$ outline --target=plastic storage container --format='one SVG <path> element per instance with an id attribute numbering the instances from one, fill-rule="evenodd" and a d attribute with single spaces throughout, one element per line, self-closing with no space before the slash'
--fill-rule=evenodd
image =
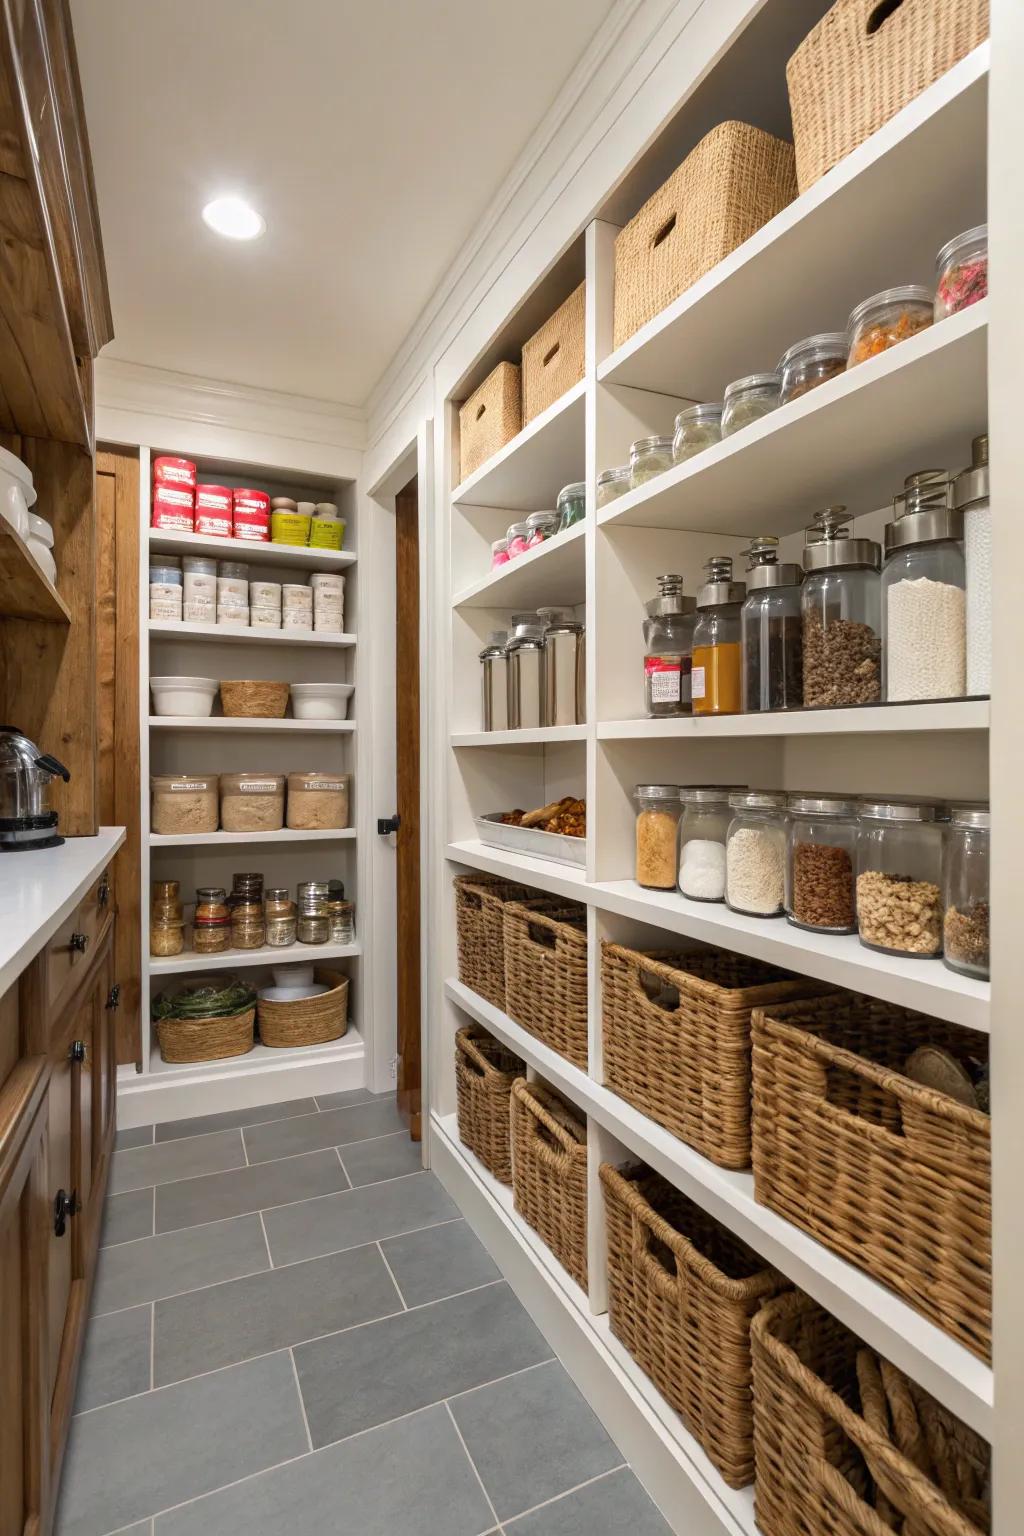
<path id="1" fill-rule="evenodd" d="M 778 369 L 781 381 L 781 404 L 787 404 L 846 371 L 848 352 L 848 338 L 845 332 L 821 333 L 803 339 L 789 348 L 780 361 Z"/>
<path id="2" fill-rule="evenodd" d="M 284 825 L 285 779 L 284 774 L 267 774 L 253 772 L 220 775 L 221 824 L 224 831 L 239 832 L 280 831 Z"/>
<path id="3" fill-rule="evenodd" d="M 602 508 L 626 493 L 631 489 L 631 470 L 629 465 L 602 470 L 598 477 L 597 486 L 597 508 Z"/>
<path id="4" fill-rule="evenodd" d="M 679 864 L 678 887 L 681 893 L 691 899 L 717 902 L 725 897 L 726 844 L 728 829 L 732 816 L 729 804 L 730 788 L 714 786 L 685 786 L 680 789 L 679 794 L 683 809 L 679 835 Z"/>
<path id="5" fill-rule="evenodd" d="M 733 813 L 727 835 L 725 900 L 730 910 L 758 917 L 775 917 L 783 911 L 785 894 L 786 834 L 786 797 L 782 792 L 746 790 L 730 794 L 729 803 Z"/>
<path id="6" fill-rule="evenodd" d="M 855 881 L 858 828 L 858 802 L 836 796 L 794 795 L 789 798 L 789 814 L 785 904 L 788 920 L 796 927 L 827 933 L 856 933 Z"/>
<path id="7" fill-rule="evenodd" d="M 161 835 L 173 835 L 214 832 L 218 829 L 218 777 L 214 775 L 153 775 L 150 780 L 152 797 L 151 818 L 151 832 Z"/>
<path id="8" fill-rule="evenodd" d="M 557 497 L 558 531 L 564 531 L 573 526 L 584 521 L 586 514 L 586 482 L 570 483 L 561 489 Z"/>
<path id="9" fill-rule="evenodd" d="M 724 393 L 721 420 L 721 435 L 723 439 L 731 435 L 774 411 L 780 404 L 780 376 L 775 372 L 754 374 L 735 380 L 727 386 Z"/>
<path id="10" fill-rule="evenodd" d="M 856 896 L 859 937 L 864 946 L 889 953 L 936 958 L 942 951 L 942 837 L 941 808 L 930 802 L 879 801 L 862 804 L 858 831 Z"/>
<path id="11" fill-rule="evenodd" d="M 808 708 L 827 708 L 878 703 L 881 696 L 881 641 L 880 546 L 872 540 L 850 538 L 846 508 L 838 504 L 820 511 L 806 532 L 802 561 L 805 577 L 801 591 L 803 655 L 803 703 Z"/>
<path id="12" fill-rule="evenodd" d="M 676 886 L 678 831 L 681 810 L 678 785 L 637 785 L 634 796 L 637 808 L 636 823 L 636 880 L 642 886 L 649 889 L 674 890 Z"/>
<path id="13" fill-rule="evenodd" d="M 673 467 L 673 441 L 671 437 L 652 436 L 634 441 L 630 449 L 631 488 L 635 489 Z"/>
<path id="14" fill-rule="evenodd" d="M 946 471 L 922 471 L 907 478 L 904 489 L 893 501 L 895 520 L 884 528 L 885 563 L 881 575 L 886 700 L 890 702 L 961 697 L 966 687 L 966 576 L 963 543 L 963 514 L 953 508 L 953 479 Z"/>
<path id="15" fill-rule="evenodd" d="M 847 330 L 849 344 L 848 369 L 879 354 L 933 324 L 933 296 L 930 290 L 918 284 L 908 284 L 885 290 L 866 299 L 856 306 L 850 315 Z"/>
<path id="16" fill-rule="evenodd" d="M 987 806 L 962 806 L 953 808 L 946 833 L 943 860 L 943 917 L 944 961 L 949 969 L 970 976 L 988 978 L 990 971 L 989 952 L 990 902 L 989 885 L 990 863 L 990 814 Z"/>
<path id="17" fill-rule="evenodd" d="M 736 714 L 742 708 L 741 607 L 747 591 L 744 584 L 732 580 L 732 557 L 715 555 L 705 563 L 705 583 L 698 592 L 696 602 L 697 614 L 693 639 L 692 687 L 692 710 L 695 715 Z"/>
<path id="18" fill-rule="evenodd" d="M 988 695 L 991 689 L 992 637 L 992 532 L 989 487 L 988 436 L 983 434 L 972 441 L 972 463 L 956 477 L 953 493 L 954 504 L 963 519 L 966 589 L 966 690 L 969 695 Z"/>
<path id="19" fill-rule="evenodd" d="M 934 317 L 936 321 L 965 309 L 985 298 L 988 292 L 988 224 L 982 224 L 957 235 L 941 248 L 936 258 L 936 290 L 934 302 Z"/>
<path id="20" fill-rule="evenodd" d="M 695 599 L 684 596 L 682 577 L 674 573 L 658 576 L 658 594 L 644 605 L 648 616 L 643 625 L 645 647 L 644 670 L 644 699 L 646 714 L 651 718 L 667 718 L 691 714 L 692 709 L 691 682 L 693 639 L 696 609 Z"/>
<path id="21" fill-rule="evenodd" d="M 293 772 L 288 775 L 287 825 L 290 829 L 309 830 L 343 829 L 349 825 L 349 796 L 351 776 L 343 773 L 311 772 Z"/>
<path id="22" fill-rule="evenodd" d="M 802 704 L 802 626 L 800 588 L 803 575 L 800 565 L 777 561 L 778 537 L 762 536 L 753 540 L 747 552 L 748 567 L 745 578 L 747 594 L 741 610 L 741 632 L 743 652 L 743 708 L 746 713 L 800 708 Z"/>
<path id="23" fill-rule="evenodd" d="M 689 406 L 675 417 L 675 430 L 673 440 L 673 462 L 679 464 L 721 441 L 723 404 L 717 401 Z"/>

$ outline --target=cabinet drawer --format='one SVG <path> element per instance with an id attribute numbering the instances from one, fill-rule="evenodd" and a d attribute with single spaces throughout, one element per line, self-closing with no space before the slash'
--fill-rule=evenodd
<path id="1" fill-rule="evenodd" d="M 53 1020 L 54 1011 L 68 997 L 94 957 L 111 919 L 111 886 L 108 872 L 104 871 L 87 893 L 75 910 L 56 931 L 46 946 L 41 957 L 43 1004 L 47 1017 Z"/>

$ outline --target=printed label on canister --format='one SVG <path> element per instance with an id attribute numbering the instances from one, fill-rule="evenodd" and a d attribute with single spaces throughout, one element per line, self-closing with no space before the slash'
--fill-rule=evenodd
<path id="1" fill-rule="evenodd" d="M 153 526 L 159 529 L 182 531 L 192 531 L 194 523 L 193 507 L 194 503 L 192 490 L 182 487 L 157 484 L 153 489 L 151 521 Z"/>
<path id="2" fill-rule="evenodd" d="M 706 695 L 706 669 L 702 666 L 693 666 L 692 671 L 692 700 L 704 699 Z"/>
<path id="3" fill-rule="evenodd" d="M 655 656 L 645 657 L 645 670 L 651 702 L 660 704 L 679 703 L 682 698 L 683 689 L 682 684 L 683 658 L 676 656 Z"/>
<path id="4" fill-rule="evenodd" d="M 177 792 L 193 792 L 197 791 L 204 792 L 210 787 L 206 781 L 181 781 L 166 786 L 172 793 Z"/>
<path id="5" fill-rule="evenodd" d="M 196 465 L 184 458 L 171 456 L 158 456 L 153 462 L 153 475 L 155 484 L 179 486 L 194 490 L 197 477 Z"/>
<path id="6" fill-rule="evenodd" d="M 276 793 L 280 787 L 273 781 L 246 781 L 239 781 L 238 788 L 240 793 Z"/>

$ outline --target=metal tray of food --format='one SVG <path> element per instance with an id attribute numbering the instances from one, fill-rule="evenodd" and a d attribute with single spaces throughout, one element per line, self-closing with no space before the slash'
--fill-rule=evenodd
<path id="1" fill-rule="evenodd" d="M 586 838 L 546 832 L 534 827 L 527 828 L 503 823 L 501 811 L 474 818 L 480 841 L 488 845 L 563 864 L 586 867 Z"/>

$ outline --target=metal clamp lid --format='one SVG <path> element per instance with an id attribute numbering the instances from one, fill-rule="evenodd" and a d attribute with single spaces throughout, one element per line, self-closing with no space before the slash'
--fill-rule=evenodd
<path id="1" fill-rule="evenodd" d="M 640 784 L 635 787 L 634 795 L 637 800 L 650 799 L 664 799 L 678 801 L 679 795 L 679 786 L 672 784 Z"/>
<path id="2" fill-rule="evenodd" d="M 699 589 L 696 600 L 696 608 L 701 609 L 724 605 L 741 603 L 746 595 L 745 583 L 732 580 L 733 565 L 732 556 L 717 555 L 709 558 L 704 564 L 705 584 Z"/>
<path id="3" fill-rule="evenodd" d="M 884 528 L 884 546 L 887 555 L 896 549 L 915 544 L 961 539 L 963 535 L 963 513 L 955 509 L 953 493 L 954 478 L 946 469 L 921 470 L 905 478 L 903 490 L 893 498 L 894 521 Z"/>
<path id="4" fill-rule="evenodd" d="M 729 794 L 729 805 L 735 809 L 764 810 L 785 810 L 787 802 L 786 792 L 781 791 L 753 790 L 742 790 Z"/>
<path id="5" fill-rule="evenodd" d="M 796 586 L 802 582 L 803 572 L 798 564 L 786 562 L 779 564 L 777 557 L 779 537 L 770 535 L 752 537 L 749 548 L 742 552 L 747 560 L 746 584 L 748 592 L 760 589 Z"/>
<path id="6" fill-rule="evenodd" d="M 868 801 L 861 804 L 859 814 L 863 819 L 879 821 L 910 823 L 939 823 L 948 819 L 948 811 L 942 802 L 917 801 L 894 801 Z"/>
<path id="7" fill-rule="evenodd" d="M 836 503 L 817 512 L 805 531 L 805 542 L 801 562 L 806 573 L 842 568 L 867 568 L 879 571 L 881 563 L 881 549 L 877 542 L 868 539 L 850 538 L 846 505 Z"/>
<path id="8" fill-rule="evenodd" d="M 954 482 L 953 493 L 954 506 L 958 509 L 963 510 L 978 502 L 989 499 L 989 442 L 987 434 L 982 434 L 972 440 L 972 463 L 958 474 Z"/>
<path id="9" fill-rule="evenodd" d="M 658 593 L 655 597 L 645 603 L 645 610 L 650 618 L 680 616 L 693 613 L 696 607 L 695 599 L 683 594 L 683 578 L 677 574 L 665 574 L 657 576 Z"/>
<path id="10" fill-rule="evenodd" d="M 854 816 L 858 812 L 859 802 L 857 798 L 828 795 L 816 795 L 807 793 L 791 794 L 788 804 L 790 812 L 797 815 L 818 816 Z"/>

